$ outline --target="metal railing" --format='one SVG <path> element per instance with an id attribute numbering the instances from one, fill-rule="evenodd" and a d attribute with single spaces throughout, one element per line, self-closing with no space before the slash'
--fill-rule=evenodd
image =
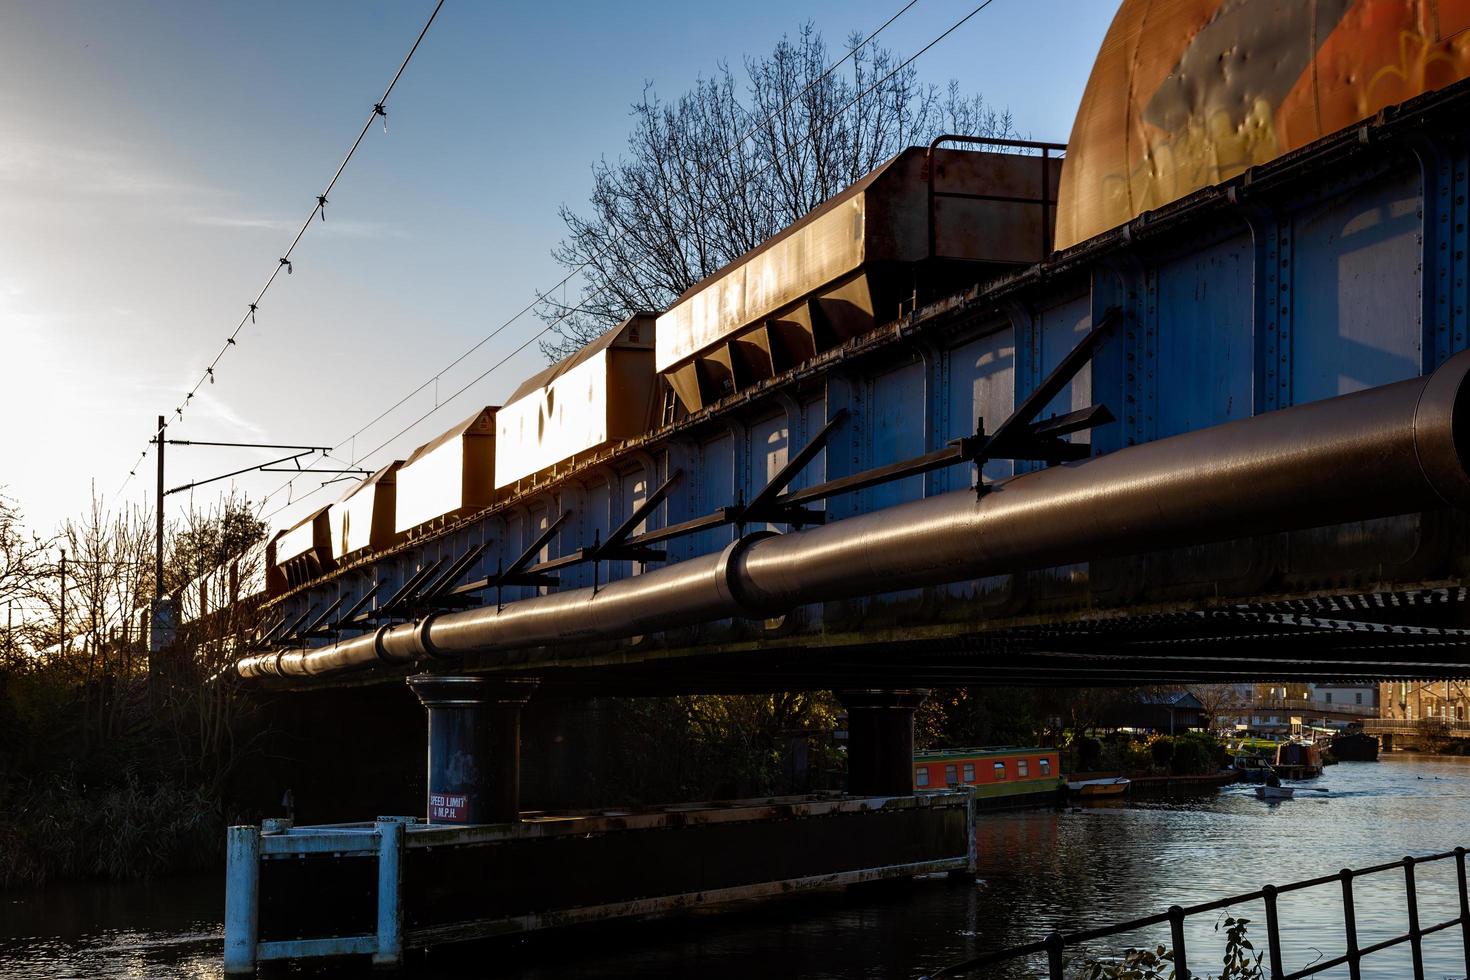
<path id="1" fill-rule="evenodd" d="M 944 967 L 925 980 L 966 975 L 985 967 L 1046 954 L 1049 980 L 1064 980 L 1066 948 L 1167 923 L 1171 930 L 1174 977 L 1178 980 L 1190 980 L 1184 927 L 1186 918 L 1260 900 L 1265 904 L 1268 976 L 1273 980 L 1298 980 L 1346 965 L 1351 980 L 1361 980 L 1360 962 L 1368 956 L 1409 942 L 1415 980 L 1424 980 L 1423 937 L 1460 926 L 1466 973 L 1470 977 L 1470 894 L 1467 890 L 1466 849 L 1459 846 L 1452 851 L 1417 858 L 1411 857 L 1358 870 L 1344 869 L 1338 873 L 1279 886 L 1267 885 L 1257 891 L 1185 907 L 1174 905 L 1165 912 L 1110 926 L 1064 934 L 1054 931 L 1043 940 L 987 954 Z M 1345 933 L 1345 952 L 1341 955 L 1316 962 L 1288 974 L 1283 963 L 1277 904 L 1278 895 L 1334 884 L 1339 884 Z M 1353 892 L 1355 880 L 1397 870 L 1402 871 L 1409 931 L 1365 946 L 1359 946 Z M 1458 886 L 1459 914 L 1454 918 L 1427 926 L 1420 925 L 1415 870 L 1419 866 L 1453 858 Z"/>
<path id="2" fill-rule="evenodd" d="M 1437 717 L 1430 717 L 1426 719 L 1373 719 L 1365 722 L 1364 728 L 1367 733 L 1384 732 L 1392 734 L 1435 734 L 1437 730 L 1447 734 L 1470 735 L 1470 721 L 1444 719 Z"/>
<path id="3" fill-rule="evenodd" d="M 1065 144 L 951 134 L 937 136 L 930 144 L 926 153 L 924 169 L 927 183 L 929 258 L 934 259 L 937 253 L 935 204 L 937 198 L 947 198 L 1041 205 L 1039 261 L 1045 261 L 1052 252 L 1053 221 L 1058 199 L 1052 191 L 1053 164 L 1058 164 L 1064 159 L 1067 148 Z M 937 148 L 946 141 L 991 147 L 1037 151 L 1040 178 L 1039 197 L 996 194 L 977 194 L 935 190 L 936 167 L 934 156 Z"/>
<path id="4" fill-rule="evenodd" d="M 1305 699 L 1276 698 L 1258 700 L 1227 709 L 1222 709 L 1220 713 L 1245 712 L 1255 713 L 1269 710 L 1274 711 L 1291 711 L 1306 715 L 1345 714 L 1367 716 L 1374 716 L 1379 712 L 1377 706 L 1344 702 L 1337 703 Z"/>

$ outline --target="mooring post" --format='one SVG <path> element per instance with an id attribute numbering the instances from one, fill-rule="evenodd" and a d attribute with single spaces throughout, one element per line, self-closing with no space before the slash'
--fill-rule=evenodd
<path id="1" fill-rule="evenodd" d="M 521 712 L 538 683 L 538 679 L 418 674 L 406 680 L 428 711 L 428 776 L 427 823 L 434 824 L 511 823 L 519 820 L 519 741 Z"/>
<path id="2" fill-rule="evenodd" d="M 259 899 L 260 832 L 254 825 L 230 826 L 227 831 L 224 972 L 229 975 L 254 975 L 256 971 Z"/>
<path id="3" fill-rule="evenodd" d="M 848 794 L 858 796 L 889 796 L 908 795 L 913 792 L 913 719 L 915 711 L 927 697 L 928 690 L 856 690 L 838 692 L 837 696 L 848 713 Z"/>
<path id="4" fill-rule="evenodd" d="M 375 822 L 375 829 L 378 839 L 377 940 L 377 948 L 371 960 L 375 967 L 398 967 L 402 961 L 402 860 L 405 826 L 414 819 L 410 817 L 379 816 Z"/>

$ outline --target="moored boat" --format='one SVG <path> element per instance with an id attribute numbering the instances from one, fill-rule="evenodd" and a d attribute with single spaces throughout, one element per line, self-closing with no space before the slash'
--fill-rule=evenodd
<path id="1" fill-rule="evenodd" d="M 1279 778 L 1295 780 L 1313 778 L 1321 775 L 1323 768 L 1321 750 L 1315 743 L 1303 741 L 1288 741 L 1278 746 L 1275 762 L 1271 768 Z"/>
<path id="2" fill-rule="evenodd" d="M 1051 747 L 1005 747 L 967 748 L 916 752 L 914 756 L 914 786 L 918 791 L 959 786 L 973 786 L 976 806 L 990 808 L 1059 803 L 1063 787 L 1058 751 Z"/>
<path id="3" fill-rule="evenodd" d="M 1271 765 L 1261 756 L 1250 753 L 1242 752 L 1233 758 L 1232 767 L 1239 775 L 1240 780 L 1251 783 L 1260 783 L 1265 781 L 1266 777 L 1271 771 Z"/>
<path id="4" fill-rule="evenodd" d="M 1361 724 L 1353 723 L 1343 732 L 1333 737 L 1330 744 L 1331 753 L 1338 759 L 1345 761 L 1377 761 L 1380 748 L 1378 739 L 1364 731 Z"/>
<path id="5" fill-rule="evenodd" d="M 1293 799 L 1295 789 L 1290 787 L 1262 785 L 1255 787 L 1254 792 L 1258 799 L 1267 800 Z"/>
<path id="6" fill-rule="evenodd" d="M 1089 779 L 1075 779 L 1068 781 L 1067 786 L 1068 790 L 1082 797 L 1098 797 L 1119 796 L 1126 793 L 1131 783 L 1130 779 L 1120 776 L 1113 776 Z"/>

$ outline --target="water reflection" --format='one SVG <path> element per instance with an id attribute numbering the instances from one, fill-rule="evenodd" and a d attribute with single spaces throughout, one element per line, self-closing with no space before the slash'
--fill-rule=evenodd
<path id="1" fill-rule="evenodd" d="M 970 884 L 931 879 L 874 890 L 830 892 L 639 923 L 612 923 L 568 933 L 442 950 L 413 964 L 415 978 L 494 976 L 524 978 L 664 977 L 739 978 L 911 977 L 976 953 L 1043 937 L 1049 930 L 1093 926 L 1288 881 L 1450 848 L 1469 839 L 1470 759 L 1393 756 L 1378 764 L 1341 764 L 1302 788 L 1294 800 L 1273 806 L 1257 800 L 1248 787 L 1232 787 L 1214 796 L 1064 812 L 1031 811 L 983 816 L 979 831 L 981 882 Z M 221 887 L 213 877 L 143 886 L 68 886 L 25 897 L 7 896 L 0 918 L 0 976 L 20 980 L 61 977 L 210 977 L 219 976 Z M 1286 970 L 1343 952 L 1343 923 L 1335 885 L 1321 890 L 1281 896 Z M 1356 884 L 1359 942 L 1365 945 L 1405 930 L 1402 874 L 1390 874 Z M 1417 881 L 1423 925 L 1454 917 L 1459 902 L 1451 861 L 1419 869 Z M 1425 939 L 1426 976 L 1439 979 L 1466 975 L 1458 929 Z M 1191 922 L 1188 934 L 1192 970 L 1213 972 L 1224 946 L 1211 916 Z M 1363 962 L 1366 980 L 1395 980 L 1412 975 L 1406 946 Z M 331 966 L 294 967 L 284 972 L 315 977 L 355 976 L 368 971 L 363 961 Z M 1258 903 L 1242 910 L 1264 947 L 1264 914 Z M 1167 942 L 1167 928 L 1129 938 L 1134 944 Z M 990 974 L 1002 978 L 1036 977 L 1034 966 Z"/>
<path id="2" fill-rule="evenodd" d="M 0 893 L 0 976 L 10 980 L 65 980 L 87 978 L 215 977 L 220 975 L 223 890 L 218 874 L 157 882 L 121 884 L 73 883 L 24 894 Z"/>

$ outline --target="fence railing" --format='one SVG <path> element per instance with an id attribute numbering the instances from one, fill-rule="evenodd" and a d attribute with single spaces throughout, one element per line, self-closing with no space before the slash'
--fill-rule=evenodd
<path id="1" fill-rule="evenodd" d="M 1447 734 L 1470 735 L 1470 721 L 1444 719 L 1432 716 L 1426 719 L 1373 719 L 1365 722 L 1364 728 L 1367 733 L 1384 732 L 1392 734 L 1434 734 L 1437 730 Z"/>
<path id="2" fill-rule="evenodd" d="M 1239 706 L 1239 710 L 1252 712 L 1273 711 L 1288 711 L 1306 715 L 1341 714 L 1364 716 L 1376 716 L 1379 710 L 1377 706 L 1344 702 L 1331 702 L 1315 700 L 1283 698 L 1268 699 L 1264 698 Z"/>
<path id="3" fill-rule="evenodd" d="M 1191 916 L 1223 910 L 1238 905 L 1259 901 L 1264 902 L 1267 934 L 1267 963 L 1270 980 L 1298 980 L 1346 965 L 1351 980 L 1361 980 L 1360 962 L 1366 957 L 1406 943 L 1410 945 L 1414 980 L 1424 980 L 1423 939 L 1427 936 L 1460 926 L 1466 973 L 1470 977 L 1470 894 L 1467 890 L 1466 848 L 1458 847 L 1452 851 L 1421 857 L 1411 857 L 1358 870 L 1344 869 L 1338 873 L 1278 886 L 1269 884 L 1257 891 L 1185 907 L 1174 905 L 1165 912 L 1105 927 L 1068 933 L 1054 932 L 1042 940 L 976 957 L 939 969 L 925 980 L 964 976 L 979 969 L 1046 954 L 1049 980 L 1064 980 L 1067 948 L 1167 923 L 1171 928 L 1174 980 L 1191 980 L 1185 936 L 1185 921 Z M 1283 894 L 1335 884 L 1339 887 L 1346 942 L 1344 954 L 1316 962 L 1290 973 L 1284 970 L 1277 900 Z M 1353 893 L 1354 883 L 1363 878 L 1395 871 L 1402 871 L 1408 926 L 1407 932 L 1364 946 L 1359 946 Z M 1454 918 L 1426 926 L 1420 924 L 1415 872 L 1418 866 L 1451 859 L 1455 862 L 1460 913 Z"/>

